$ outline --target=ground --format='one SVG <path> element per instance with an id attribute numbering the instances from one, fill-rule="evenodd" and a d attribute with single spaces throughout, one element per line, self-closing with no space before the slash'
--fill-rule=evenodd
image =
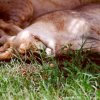
<path id="1" fill-rule="evenodd" d="M 33 57 L 32 53 L 29 61 L 23 60 L 19 57 L 17 59 L 13 59 L 9 62 L 0 61 L 0 100 L 100 100 L 100 65 L 98 61 L 98 64 L 94 63 L 91 59 L 88 58 L 87 54 L 84 54 L 83 56 L 82 52 L 78 51 L 76 51 L 73 55 L 73 52 L 69 53 L 69 57 L 65 58 L 64 57 L 60 58 L 59 57 L 55 58 L 51 57 L 46 58 L 43 53 L 39 55 L 41 56 L 37 60 Z M 60 60 L 57 59 L 59 58 Z"/>

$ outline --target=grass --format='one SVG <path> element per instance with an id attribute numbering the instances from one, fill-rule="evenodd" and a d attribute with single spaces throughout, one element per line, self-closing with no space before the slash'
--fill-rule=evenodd
<path id="1" fill-rule="evenodd" d="M 33 55 L 29 58 L 31 58 L 30 62 L 24 61 L 21 59 L 13 59 L 9 62 L 0 62 L 0 100 L 100 100 L 100 64 L 97 64 L 87 57 L 90 55 L 84 54 L 83 56 L 82 52 L 77 51 L 74 53 L 72 52 L 68 54 L 67 58 L 64 57 L 66 56 L 60 57 L 55 58 L 57 59 L 50 57 L 46 58 L 45 56 L 44 58 L 44 54 L 41 54 L 41 61 L 36 60 L 33 59 Z"/>

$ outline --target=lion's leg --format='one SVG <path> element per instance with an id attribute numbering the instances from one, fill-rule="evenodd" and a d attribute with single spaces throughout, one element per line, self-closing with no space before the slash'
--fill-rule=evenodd
<path id="1" fill-rule="evenodd" d="M 8 48 L 5 52 L 1 53 L 0 54 L 0 60 L 4 60 L 11 59 L 13 57 L 12 52 L 13 52 L 12 48 Z"/>

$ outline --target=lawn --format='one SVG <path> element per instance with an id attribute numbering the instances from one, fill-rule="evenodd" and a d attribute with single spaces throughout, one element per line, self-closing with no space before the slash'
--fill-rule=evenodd
<path id="1" fill-rule="evenodd" d="M 74 52 L 73 54 L 73 52 L 63 55 L 65 56 L 55 58 L 51 57 L 45 57 L 43 53 L 42 53 L 38 59 L 33 59 L 36 57 L 32 57 L 35 55 L 31 55 L 30 60 L 22 60 L 19 56 L 17 59 L 13 59 L 9 62 L 0 61 L 0 100 L 100 100 L 100 64 L 99 62 L 100 54 L 98 54 L 99 58 L 95 55 L 92 56 L 92 60 L 89 58 L 90 54 L 82 54 L 82 52 L 78 51 Z M 98 60 L 96 62 L 98 63 L 95 63 L 94 59 Z"/>

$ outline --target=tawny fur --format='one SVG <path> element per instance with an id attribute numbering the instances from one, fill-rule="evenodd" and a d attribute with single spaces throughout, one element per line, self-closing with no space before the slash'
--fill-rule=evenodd
<path id="1" fill-rule="evenodd" d="M 62 0 L 64 1 L 60 0 L 0 0 L 0 18 L 19 26 L 23 26 L 23 23 L 29 20 L 33 17 L 33 18 L 37 18 L 37 17 L 46 13 L 58 10 L 68 9 L 72 9 L 79 6 L 90 3 L 96 2 L 100 2 L 100 0 Z"/>
<path id="2" fill-rule="evenodd" d="M 100 0 L 32 0 L 34 8 L 34 17 L 37 18 L 37 17 L 47 13 L 50 12 L 58 10 L 71 9 L 73 9 L 79 6 L 80 6 L 91 3 L 98 3 L 96 2 L 100 3 Z"/>
<path id="3" fill-rule="evenodd" d="M 79 6 L 83 6 L 82 5 L 91 3 L 98 2 L 100 3 L 100 0 L 62 0 L 64 1 L 60 0 L 0 0 L 0 19 L 2 19 L 6 22 L 8 22 L 21 27 L 25 27 L 29 25 L 31 22 L 31 21 L 40 16 L 44 14 L 58 10 L 71 9 L 73 9 Z M 9 32 L 5 32 L 9 35 L 10 35 Z M 5 27 L 8 28 L 8 27 L 9 26 Z M 12 34 L 14 34 L 13 32 Z M 16 29 L 15 30 L 16 32 Z"/>
<path id="4" fill-rule="evenodd" d="M 24 53 L 32 47 L 32 45 L 34 49 L 34 45 L 37 46 L 38 42 L 35 41 L 38 40 L 43 43 L 46 47 L 47 48 L 46 51 L 48 54 L 58 55 L 61 53 L 60 50 L 62 47 L 67 46 L 67 48 L 70 44 L 70 49 L 75 50 L 77 50 L 81 48 L 91 50 L 96 52 L 100 52 L 100 4 L 96 4 L 92 5 L 89 5 L 78 8 L 75 10 L 68 10 L 58 11 L 51 13 L 45 15 L 37 19 L 33 24 L 22 31 L 16 36 L 9 38 L 8 43 L 6 46 L 6 48 L 9 43 L 10 47 L 8 50 L 0 54 L 0 59 L 6 59 L 11 58 L 12 52 L 14 51 L 10 48 L 14 48 L 17 50 L 21 53 Z M 69 49 L 68 47 L 67 49 Z M 67 50 L 66 51 L 67 53 Z"/>
<path id="5" fill-rule="evenodd" d="M 20 26 L 24 25 L 22 24 L 27 21 L 28 19 L 29 21 L 29 18 L 33 16 L 33 9 L 32 0 L 0 0 L 0 18 L 6 21 L 7 23 L 7 21 L 16 25 Z"/>
<path id="6" fill-rule="evenodd" d="M 8 23 L 4 21 L 1 19 L 0 20 L 0 45 L 2 45 L 8 40 L 6 39 L 13 35 L 15 35 L 21 31 L 23 31 L 21 30 L 23 29 L 18 26 L 12 23 Z"/>

